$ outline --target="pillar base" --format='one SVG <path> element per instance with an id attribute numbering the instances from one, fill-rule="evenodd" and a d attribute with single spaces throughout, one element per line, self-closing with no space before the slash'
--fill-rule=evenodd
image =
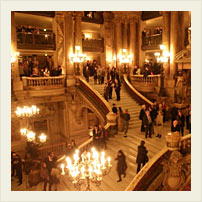
<path id="1" fill-rule="evenodd" d="M 67 87 L 71 87 L 76 85 L 76 80 L 73 76 L 71 77 L 67 77 L 66 83 Z"/>

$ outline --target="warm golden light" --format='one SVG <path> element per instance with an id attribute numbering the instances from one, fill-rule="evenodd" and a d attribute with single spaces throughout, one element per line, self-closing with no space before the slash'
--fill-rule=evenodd
<path id="1" fill-rule="evenodd" d="M 46 142 L 47 137 L 46 136 L 43 132 L 39 137 L 40 138 L 40 142 L 44 143 L 45 142 Z"/>
<path id="2" fill-rule="evenodd" d="M 128 51 L 125 49 L 122 50 L 124 54 L 125 53 Z"/>
<path id="3" fill-rule="evenodd" d="M 84 33 L 85 38 L 87 39 L 91 39 L 92 38 L 92 34 L 88 33 Z"/>
<path id="4" fill-rule="evenodd" d="M 30 130 L 27 134 L 27 141 L 31 142 L 35 140 L 35 133 L 31 131 Z"/>
<path id="5" fill-rule="evenodd" d="M 82 180 L 88 179 L 87 182 L 87 187 L 89 188 L 90 179 L 91 180 L 99 186 L 102 179 L 102 177 L 110 172 L 112 166 L 110 162 L 111 158 L 109 157 L 105 158 L 106 153 L 103 151 L 99 153 L 94 147 L 92 149 L 91 147 L 91 152 L 86 152 L 86 151 L 81 154 L 81 159 L 80 161 L 79 154 L 79 150 L 77 149 L 73 155 L 73 164 L 68 156 L 66 159 L 67 166 L 66 167 L 69 171 L 67 173 L 71 176 L 72 182 L 75 185 L 80 186 L 81 182 L 85 182 Z M 65 165 L 61 163 L 61 167 L 62 171 L 61 174 L 63 175 L 65 174 Z"/>
<path id="6" fill-rule="evenodd" d="M 165 45 L 160 45 L 160 49 L 163 50 L 165 49 Z"/>
<path id="7" fill-rule="evenodd" d="M 154 54 L 157 58 L 158 56 L 159 58 L 160 54 L 159 52 L 155 52 Z"/>
<path id="8" fill-rule="evenodd" d="M 49 35 L 45 34 L 45 38 L 49 37 L 47 36 Z"/>
<path id="9" fill-rule="evenodd" d="M 78 51 L 80 50 L 80 46 L 75 46 L 75 50 Z"/>
<path id="10" fill-rule="evenodd" d="M 32 107 L 24 106 L 23 108 L 17 107 L 17 110 L 15 112 L 18 117 L 29 117 L 34 115 L 39 114 L 39 110 L 40 112 L 39 108 L 38 108 L 34 105 L 30 106 Z"/>

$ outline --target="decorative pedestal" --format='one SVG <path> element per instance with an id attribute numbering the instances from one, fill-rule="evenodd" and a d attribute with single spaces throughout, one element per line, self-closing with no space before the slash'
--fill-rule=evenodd
<path id="1" fill-rule="evenodd" d="M 170 133 L 166 134 L 165 138 L 166 138 L 167 147 L 171 150 L 178 150 L 179 146 L 179 142 L 181 137 L 179 132 L 172 132 L 174 133 Z"/>

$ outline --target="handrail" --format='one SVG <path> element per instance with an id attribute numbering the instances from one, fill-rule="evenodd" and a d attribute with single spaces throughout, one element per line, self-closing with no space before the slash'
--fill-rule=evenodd
<path id="1" fill-rule="evenodd" d="M 104 110 L 105 115 L 110 112 L 112 111 L 112 110 L 109 104 L 100 94 L 100 93 L 94 90 L 82 77 L 77 78 L 79 79 L 79 84 L 81 85 L 77 86 L 83 89 L 85 89 L 86 93 L 87 92 L 89 93 L 85 95 L 89 96 L 88 95 L 93 97 L 94 98 L 93 102 L 94 101 L 96 105 L 100 105 Z"/>
<path id="2" fill-rule="evenodd" d="M 149 161 L 140 171 L 133 179 L 126 189 L 124 190 L 127 191 L 135 191 L 135 188 L 138 192 L 138 185 L 139 185 L 141 180 L 143 180 L 143 179 L 148 172 L 154 165 L 155 163 L 156 165 L 158 161 L 163 158 L 164 155 L 166 155 L 166 153 L 170 151 L 171 152 L 167 146 L 166 146 L 150 160 Z M 181 137 L 180 142 L 180 144 L 184 141 L 191 139 L 191 134 L 189 134 L 183 137 Z"/>
<path id="3" fill-rule="evenodd" d="M 138 100 L 140 104 L 152 105 L 154 103 L 152 102 L 144 96 L 133 87 L 130 83 L 127 78 L 127 75 L 124 75 L 123 79 L 124 78 L 125 87 L 127 88 L 127 89 L 131 94 L 133 96 Z"/>

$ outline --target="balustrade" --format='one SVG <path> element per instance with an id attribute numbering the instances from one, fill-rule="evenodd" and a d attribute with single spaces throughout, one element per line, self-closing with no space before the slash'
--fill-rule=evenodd
<path id="1" fill-rule="evenodd" d="M 35 89 L 39 88 L 39 89 L 56 88 L 60 88 L 64 87 L 65 81 L 65 76 L 57 76 L 53 77 L 22 77 L 23 85 L 24 89 Z"/>
<path id="2" fill-rule="evenodd" d="M 150 85 L 152 84 L 157 85 L 160 78 L 160 74 L 156 75 L 149 75 L 146 77 L 143 76 L 145 75 L 133 75 L 131 76 L 131 80 L 134 82 L 144 83 Z"/>
<path id="3" fill-rule="evenodd" d="M 55 34 L 53 33 L 50 34 L 46 33 L 42 34 L 28 33 L 17 33 L 17 45 L 19 49 L 25 48 L 32 49 L 39 49 L 43 48 L 48 49 L 55 49 Z"/>
<path id="4" fill-rule="evenodd" d="M 159 46 L 162 42 L 162 34 L 155 34 L 153 35 L 142 37 L 142 49 L 145 50 L 150 49 L 154 49 L 158 48 L 159 50 Z"/>

